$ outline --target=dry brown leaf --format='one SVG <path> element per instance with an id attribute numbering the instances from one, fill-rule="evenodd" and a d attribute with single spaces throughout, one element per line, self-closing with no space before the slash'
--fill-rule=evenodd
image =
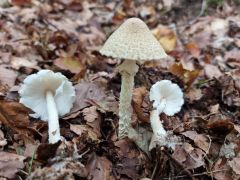
<path id="1" fill-rule="evenodd" d="M 83 73 L 86 71 L 86 67 L 84 66 L 79 58 L 73 57 L 61 57 L 57 59 L 54 62 L 55 65 L 60 68 L 64 70 L 68 70 L 72 73 L 76 74 Z"/>
<path id="2" fill-rule="evenodd" d="M 89 172 L 88 178 L 91 178 L 93 180 L 100 180 L 98 179 L 107 180 L 112 180 L 116 179 L 112 176 L 111 168 L 112 170 L 112 164 L 105 156 L 99 157 L 94 152 L 88 160 L 88 164 L 87 162 L 86 168 Z"/>
<path id="3" fill-rule="evenodd" d="M 88 172 L 83 164 L 78 161 L 64 161 L 65 160 L 55 163 L 51 166 L 50 167 L 38 168 L 33 172 L 31 174 L 28 179 L 34 180 L 45 179 L 52 179 L 54 176 L 54 179 L 62 179 L 73 180 L 77 177 L 84 178 L 84 179 L 88 177 Z"/>
<path id="4" fill-rule="evenodd" d="M 31 0 L 10 0 L 10 2 L 12 5 L 16 5 L 20 6 L 24 5 L 28 5 L 33 1 Z"/>
<path id="5" fill-rule="evenodd" d="M 200 49 L 197 44 L 193 42 L 189 42 L 186 46 L 187 50 L 190 52 L 193 57 L 198 58 L 199 58 L 201 50 L 200 52 Z"/>
<path id="6" fill-rule="evenodd" d="M 17 76 L 17 72 L 16 72 L 12 70 L 4 68 L 6 67 L 0 66 L 0 83 L 4 85 L 9 85 L 7 86 L 12 87 L 16 84 L 15 83 Z"/>
<path id="7" fill-rule="evenodd" d="M 226 133 L 232 131 L 234 127 L 234 125 L 230 118 L 220 114 L 215 114 L 217 115 L 213 115 L 208 119 L 208 123 L 207 126 L 209 129 Z"/>
<path id="8" fill-rule="evenodd" d="M 212 171 L 216 171 L 217 172 L 213 173 L 214 178 L 217 180 L 226 180 L 230 179 L 228 180 L 232 179 L 231 173 L 230 169 L 231 170 L 228 164 L 227 163 L 227 159 L 223 158 L 219 158 L 214 164 L 212 170 Z"/>
<path id="9" fill-rule="evenodd" d="M 236 157 L 236 158 L 231 159 L 233 160 L 228 161 L 229 166 L 230 166 L 237 175 L 240 175 L 240 158 Z"/>
<path id="10" fill-rule="evenodd" d="M 188 86 L 190 86 L 198 76 L 200 72 L 199 70 L 190 71 L 183 68 L 182 64 L 180 63 L 176 63 L 172 65 L 169 70 L 171 73 L 177 76 L 184 81 L 184 83 Z"/>
<path id="11" fill-rule="evenodd" d="M 221 85 L 222 91 L 222 101 L 229 106 L 235 106 L 239 107 L 240 105 L 240 92 L 235 86 L 235 82 L 237 81 L 234 81 L 233 77 L 232 77 L 228 75 L 224 75 L 219 78 L 219 81 Z"/>
<path id="12" fill-rule="evenodd" d="M 174 50 L 176 46 L 177 42 L 177 37 L 175 33 L 170 29 L 168 27 L 162 26 L 161 26 L 157 27 L 157 28 L 153 30 L 153 33 L 158 40 L 162 46 L 164 50 L 168 52 Z"/>
<path id="13" fill-rule="evenodd" d="M 98 135 L 96 136 L 101 137 L 101 130 L 100 126 L 101 122 L 101 118 L 99 112 L 97 112 L 97 108 L 94 106 L 92 106 L 88 108 L 85 108 L 82 112 L 85 120 L 87 121 L 86 124 L 93 128 L 93 131 Z"/>
<path id="14" fill-rule="evenodd" d="M 23 156 L 18 155 L 14 153 L 2 152 L 0 152 L 0 176 L 3 177 L 10 178 L 10 179 L 15 177 L 15 175 L 19 170 L 24 168 L 24 165 L 25 167 L 23 160 L 24 162 L 25 157 Z"/>
<path id="15" fill-rule="evenodd" d="M 133 99 L 132 97 L 133 108 L 137 115 L 139 121 L 145 122 L 149 122 L 149 105 L 146 101 L 146 96 L 148 96 L 148 92 L 146 88 L 144 87 L 140 87 L 133 90 Z"/>
<path id="16" fill-rule="evenodd" d="M 204 67 L 206 77 L 210 79 L 215 78 L 213 77 L 218 78 L 222 75 L 222 73 L 217 66 L 212 65 L 210 64 L 206 64 Z"/>
<path id="17" fill-rule="evenodd" d="M 72 111 L 73 112 L 80 110 L 88 106 L 90 106 L 89 102 L 88 104 L 89 99 L 95 100 L 98 101 L 102 101 L 106 96 L 104 92 L 103 88 L 96 84 L 92 83 L 80 83 L 75 86 L 76 94 L 76 98 Z"/>
<path id="18" fill-rule="evenodd" d="M 172 156 L 175 159 L 180 163 L 183 164 L 186 169 L 192 169 L 200 167 L 204 165 L 204 154 L 205 154 L 201 149 L 197 148 L 193 148 L 191 144 L 187 143 L 183 143 L 183 145 L 181 146 L 177 145 L 175 150 Z"/>
<path id="19" fill-rule="evenodd" d="M 32 142 L 31 136 L 33 133 L 33 132 L 29 127 L 29 117 L 28 119 L 29 110 L 21 104 L 20 103 L 8 101 L 0 100 L 0 122 L 2 122 L 2 124 L 10 128 L 17 133 L 22 135 L 25 137 L 24 140 Z"/>
<path id="20" fill-rule="evenodd" d="M 193 101 L 201 99 L 202 95 L 203 97 L 202 90 L 200 89 L 195 88 L 192 88 L 188 89 L 187 93 L 185 93 L 186 98 L 187 98 L 191 101 L 189 102 L 193 102 Z"/>
<path id="21" fill-rule="evenodd" d="M 86 125 L 78 125 L 70 124 L 70 130 L 80 136 L 84 133 L 87 133 L 90 139 L 91 138 L 93 140 L 98 140 L 98 135 L 94 132 L 92 128 Z"/>
<path id="22" fill-rule="evenodd" d="M 204 153 L 209 153 L 209 151 L 210 145 L 208 141 L 210 140 L 206 137 L 207 136 L 203 134 L 199 134 L 195 131 L 185 131 L 187 132 L 183 132 L 182 134 L 194 141 L 195 144 L 204 151 L 206 152 Z"/>

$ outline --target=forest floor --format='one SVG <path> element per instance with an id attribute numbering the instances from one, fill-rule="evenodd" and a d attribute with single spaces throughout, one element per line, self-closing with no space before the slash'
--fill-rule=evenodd
<path id="1" fill-rule="evenodd" d="M 97 180 L 120 179 L 205 179 L 229 180 L 240 178 L 240 23 L 240 1 L 217 1 L 211 0 L 193 1 L 181 0 L 177 1 L 169 0 L 150 1 L 138 0 L 111 1 L 105 0 L 98 1 L 58 0 L 48 1 L 26 0 L 1 0 L 0 7 L 0 179 L 92 179 Z M 116 70 L 119 60 L 109 58 L 101 56 L 99 51 L 109 35 L 129 17 L 139 17 L 146 23 L 171 58 L 148 62 L 141 66 L 135 78 L 135 85 L 132 104 L 133 108 L 132 125 L 137 129 L 142 129 L 142 139 L 137 140 L 143 144 L 140 149 L 132 140 L 126 138 L 121 140 L 117 140 L 118 120 L 118 107 L 121 79 Z M 26 77 L 43 69 L 49 69 L 63 74 L 72 81 L 76 90 L 76 100 L 70 113 L 60 119 L 61 134 L 66 140 L 55 144 L 48 144 L 48 124 L 41 120 L 30 117 L 31 111 L 19 103 L 19 88 Z M 174 148 L 157 147 L 149 151 L 148 147 L 152 132 L 150 127 L 149 118 L 151 103 L 148 98 L 149 90 L 154 83 L 164 79 L 171 80 L 182 88 L 184 95 L 184 104 L 180 112 L 171 117 L 161 113 L 161 119 L 166 130 L 176 136 L 179 142 Z"/>

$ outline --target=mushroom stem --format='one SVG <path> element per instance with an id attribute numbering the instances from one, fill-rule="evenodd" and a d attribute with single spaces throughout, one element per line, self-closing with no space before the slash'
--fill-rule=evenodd
<path id="1" fill-rule="evenodd" d="M 134 85 L 134 77 L 138 70 L 138 66 L 136 65 L 136 61 L 132 60 L 126 60 L 119 66 L 118 67 L 118 71 L 120 72 L 122 80 L 121 87 L 120 97 L 119 112 L 119 126 L 118 135 L 119 139 L 121 139 L 127 136 L 128 136 L 129 129 L 131 121 L 132 111 L 131 103 L 132 97 L 132 92 Z"/>
<path id="2" fill-rule="evenodd" d="M 155 109 L 151 111 L 150 116 L 150 120 L 154 135 L 157 137 L 161 137 L 163 138 L 167 136 L 167 133 L 163 126 L 161 121 L 159 117 L 159 111 Z"/>
<path id="3" fill-rule="evenodd" d="M 54 100 L 53 93 L 51 91 L 47 91 L 46 94 L 47 107 L 48 113 L 48 125 L 49 143 L 53 143 L 51 144 L 58 142 L 60 140 L 61 140 L 59 124 L 59 119 L 58 112 L 56 106 L 56 104 Z"/>

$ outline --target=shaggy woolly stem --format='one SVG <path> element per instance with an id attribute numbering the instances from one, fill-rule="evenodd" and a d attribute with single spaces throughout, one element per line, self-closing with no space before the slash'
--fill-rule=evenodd
<path id="1" fill-rule="evenodd" d="M 48 115 L 48 129 L 49 139 L 49 143 L 55 143 L 61 140 L 59 124 L 59 120 L 57 108 L 55 103 L 53 95 L 51 91 L 47 91 L 46 96 L 47 105 Z"/>
<path id="2" fill-rule="evenodd" d="M 119 139 L 121 139 L 127 136 L 128 136 L 129 129 L 131 121 L 132 111 L 131 103 L 132 97 L 132 92 L 134 85 L 134 77 L 138 70 L 138 66 L 136 65 L 136 61 L 130 60 L 125 60 L 118 68 L 118 70 L 120 73 L 122 77 L 121 89 L 120 96 L 119 115 L 119 126 L 118 135 Z"/>

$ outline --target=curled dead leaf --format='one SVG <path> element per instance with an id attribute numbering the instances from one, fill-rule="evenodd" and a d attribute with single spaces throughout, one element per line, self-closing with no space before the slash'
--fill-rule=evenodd
<path id="1" fill-rule="evenodd" d="M 169 70 L 171 73 L 177 76 L 181 79 L 182 79 L 185 84 L 186 84 L 188 88 L 189 87 L 199 75 L 200 74 L 200 70 L 195 70 L 191 71 L 183 68 L 182 64 L 180 63 L 176 63 L 172 65 Z"/>

